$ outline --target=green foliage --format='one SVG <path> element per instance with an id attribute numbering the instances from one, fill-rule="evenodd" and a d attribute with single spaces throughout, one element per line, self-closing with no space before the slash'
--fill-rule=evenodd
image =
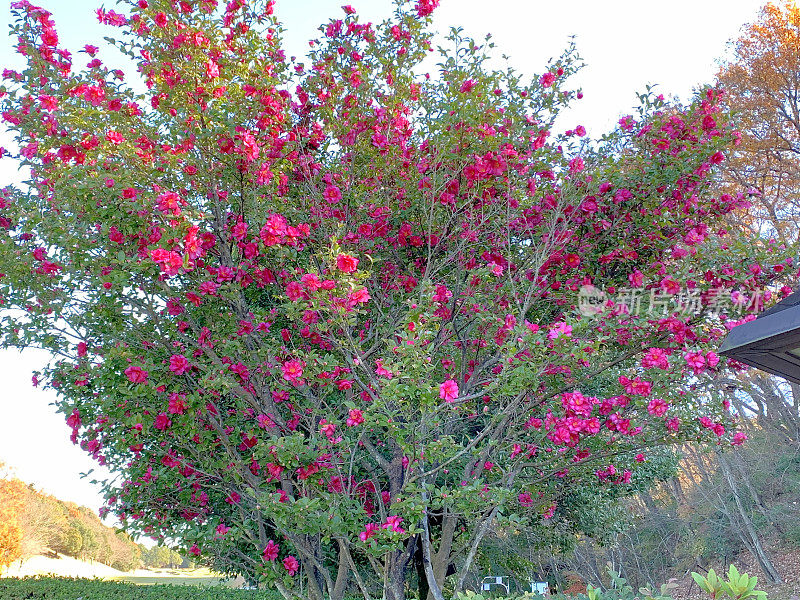
<path id="1" fill-rule="evenodd" d="M 740 574 L 734 565 L 730 565 L 727 580 L 720 577 L 711 568 L 705 577 L 693 571 L 692 576 L 698 586 L 714 600 L 725 598 L 733 600 L 746 600 L 752 598 L 758 600 L 766 600 L 766 593 L 755 589 L 757 582 L 757 576 L 750 577 L 747 573 Z"/>
<path id="2" fill-rule="evenodd" d="M 146 586 L 97 580 L 60 578 L 46 578 L 33 577 L 18 579 L 0 579 L 0 597 L 4 600 L 74 600 L 78 598 L 97 600 L 236 600 L 240 599 L 257 600 L 278 600 L 282 598 L 278 592 L 273 590 L 255 591 L 248 591 L 219 587 L 201 587 L 159 584 Z"/>
<path id="3" fill-rule="evenodd" d="M 591 600 L 671 600 L 669 593 L 671 586 L 667 584 L 661 586 L 658 594 L 647 588 L 640 588 L 637 593 L 625 578 L 624 578 L 609 565 L 607 571 L 610 581 L 610 587 L 604 589 L 598 588 L 588 585 L 585 597 Z"/>
<path id="4" fill-rule="evenodd" d="M 64 532 L 63 539 L 63 544 L 58 547 L 58 551 L 70 556 L 78 556 L 82 547 L 83 540 L 80 529 L 71 526 Z"/>
<path id="5" fill-rule="evenodd" d="M 145 567 L 156 568 L 175 568 L 179 567 L 183 564 L 184 560 L 181 554 L 174 550 L 165 546 L 158 545 L 149 549 L 143 548 L 141 552 L 142 563 Z"/>

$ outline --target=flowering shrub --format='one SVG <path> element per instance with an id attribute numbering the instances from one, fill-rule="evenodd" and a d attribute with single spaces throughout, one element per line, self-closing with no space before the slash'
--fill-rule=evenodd
<path id="1" fill-rule="evenodd" d="M 133 532 L 182 541 L 187 551 L 252 580 L 271 581 L 285 596 L 341 599 L 350 581 L 368 598 L 382 585 L 387 599 L 402 600 L 412 563 L 419 561 L 436 599 L 451 564 L 460 590 L 484 535 L 497 520 L 512 516 L 542 528 L 568 516 L 563 500 L 571 489 L 623 495 L 647 481 L 649 449 L 690 439 L 726 444 L 733 440 L 725 404 L 700 389 L 721 366 L 713 348 L 735 320 L 708 310 L 720 288 L 751 300 L 789 270 L 781 247 L 727 239 L 720 219 L 746 204 L 743 198 L 712 194 L 713 176 L 733 135 L 717 105 L 721 92 L 708 88 L 687 108 L 645 94 L 643 108 L 596 144 L 585 143 L 583 126 L 558 135 L 552 127 L 558 111 L 577 95 L 565 82 L 577 67 L 571 49 L 527 85 L 517 73 L 487 69 L 487 49 L 453 31 L 436 77 L 425 76 L 422 63 L 431 52 L 430 16 L 438 1 L 399 2 L 395 17 L 378 25 L 361 22 L 352 7 L 323 26 L 306 65 L 285 59 L 272 0 L 145 0 L 123 2 L 124 14 L 99 9 L 97 18 L 119 31 L 116 46 L 133 61 L 141 87 L 105 65 L 92 44 L 73 56 L 61 48 L 50 13 L 23 0 L 12 3 L 19 52 L 28 60 L 24 72 L 6 71 L 0 113 L 18 141 L 20 165 L 32 172 L 29 190 L 5 189 L 0 198 L 0 287 L 3 346 L 44 346 L 54 360 L 35 380 L 55 389 L 75 442 L 121 477 L 106 484 L 108 507 Z M 585 284 L 609 291 L 629 285 L 649 293 L 689 290 L 701 300 L 695 312 L 636 313 L 610 301 L 589 317 L 576 308 Z"/>

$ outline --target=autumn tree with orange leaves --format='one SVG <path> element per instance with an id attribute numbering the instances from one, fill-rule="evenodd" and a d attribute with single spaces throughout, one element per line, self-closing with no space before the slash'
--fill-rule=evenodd
<path id="1" fill-rule="evenodd" d="M 9 478 L 0 478 L 0 572 L 21 556 L 22 548 L 22 529 L 19 522 L 19 515 L 22 505 L 24 485 L 17 480 Z M 4 465 L 0 462 L 0 471 Z"/>
<path id="2" fill-rule="evenodd" d="M 785 0 L 778 4 L 770 3 L 763 7 L 756 21 L 743 27 L 741 36 L 732 43 L 730 60 L 722 66 L 718 75 L 718 83 L 729 92 L 725 101 L 738 116 L 742 140 L 731 159 L 726 162 L 726 184 L 736 190 L 747 189 L 751 191 L 752 210 L 737 215 L 737 224 L 754 237 L 767 236 L 787 244 L 796 244 L 800 239 L 800 8 L 793 0 Z"/>

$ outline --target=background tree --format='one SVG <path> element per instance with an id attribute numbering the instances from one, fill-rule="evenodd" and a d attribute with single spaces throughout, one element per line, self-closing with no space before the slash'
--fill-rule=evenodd
<path id="1" fill-rule="evenodd" d="M 800 106 L 800 9 L 793 0 L 766 4 L 755 22 L 744 27 L 741 37 L 731 43 L 730 55 L 719 71 L 718 84 L 727 91 L 723 102 L 736 113 L 741 139 L 724 168 L 727 182 L 736 190 L 750 189 L 756 192 L 750 197 L 754 207 L 736 216 L 738 221 L 752 237 L 773 236 L 784 243 L 795 245 L 800 241 Z"/>
<path id="2" fill-rule="evenodd" d="M 39 376 L 56 391 L 74 441 L 122 477 L 106 486 L 109 506 L 131 531 L 180 542 L 221 570 L 273 583 L 287 597 L 341 600 L 352 581 L 364 596 L 402 600 L 414 582 L 419 595 L 443 599 L 442 587 L 462 588 L 488 534 L 522 523 L 546 534 L 552 521 L 568 536 L 599 527 L 584 511 L 598 497 L 611 502 L 631 495 L 654 477 L 654 448 L 687 440 L 718 444 L 738 443 L 720 394 L 695 393 L 687 382 L 706 385 L 720 367 L 713 349 L 730 326 L 771 298 L 792 261 L 780 247 L 729 238 L 722 219 L 745 204 L 741 195 L 714 195 L 712 184 L 732 135 L 715 89 L 705 89 L 686 107 L 644 93 L 642 110 L 594 145 L 585 142 L 582 127 L 559 135 L 552 128 L 558 112 L 575 95 L 565 81 L 578 67 L 572 48 L 532 80 L 486 67 L 490 49 L 453 30 L 441 52 L 438 77 L 424 76 L 434 1 L 398 2 L 394 17 L 379 25 L 361 23 L 352 9 L 322 26 L 306 66 L 285 60 L 271 1 L 176 3 L 150 0 L 126 3 L 129 14 L 100 10 L 99 19 L 120 29 L 119 49 L 135 61 L 145 89 L 123 83 L 125 74 L 105 66 L 90 45 L 88 67 L 75 71 L 47 12 L 22 1 L 14 4 L 19 49 L 28 59 L 23 73 L 8 72 L 1 113 L 19 142 L 21 167 L 32 170 L 30 190 L 5 189 L 0 205 L 0 294 L 4 302 L 0 331 L 4 346 L 43 346 L 55 357 Z M 615 296 L 597 305 L 581 306 L 590 284 Z"/>
<path id="3" fill-rule="evenodd" d="M 22 501 L 24 493 L 24 486 L 18 481 L 3 476 L 0 480 L 0 572 L 22 555 L 22 529 L 20 525 L 19 515 L 22 508 Z M 4 463 L 0 463 L 1 470 Z"/>

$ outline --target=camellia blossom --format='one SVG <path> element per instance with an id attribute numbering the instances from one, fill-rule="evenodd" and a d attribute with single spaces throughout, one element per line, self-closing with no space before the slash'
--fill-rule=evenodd
<path id="1" fill-rule="evenodd" d="M 548 332 L 548 338 L 552 340 L 561 337 L 571 337 L 573 327 L 563 322 L 558 322 L 551 326 Z"/>
<path id="2" fill-rule="evenodd" d="M 294 576 L 299 569 L 299 563 L 295 557 L 291 555 L 288 556 L 283 559 L 283 565 L 287 572 L 290 576 Z"/>
<path id="3" fill-rule="evenodd" d="M 337 256 L 336 263 L 337 269 L 345 273 L 350 273 L 354 272 L 357 268 L 359 261 L 359 259 L 350 255 L 345 254 L 341 254 Z"/>
<path id="4" fill-rule="evenodd" d="M 439 398 L 450 404 L 457 399 L 459 392 L 459 388 L 457 382 L 451 379 L 449 379 L 440 384 L 439 389 Z"/>
<path id="5" fill-rule="evenodd" d="M 279 553 L 279 547 L 273 540 L 269 540 L 266 545 L 262 553 L 262 558 L 266 561 L 274 562 L 278 557 Z"/>
<path id="6" fill-rule="evenodd" d="M 172 421 L 171 421 L 166 413 L 159 413 L 154 423 L 154 428 L 161 430 L 166 430 L 172 425 Z"/>
<path id="7" fill-rule="evenodd" d="M 132 365 L 125 369 L 124 373 L 130 382 L 139 384 L 140 383 L 146 383 L 148 376 L 148 371 L 144 370 L 139 366 Z"/>
<path id="8" fill-rule="evenodd" d="M 669 407 L 668 403 L 664 399 L 654 398 L 648 403 L 647 409 L 650 414 L 654 416 L 663 416 L 667 411 Z"/>
<path id="9" fill-rule="evenodd" d="M 169 366 L 170 371 L 177 375 L 181 375 L 190 369 L 190 364 L 188 360 L 184 355 L 180 354 L 175 354 L 170 357 Z"/>
<path id="10" fill-rule="evenodd" d="M 643 368 L 656 368 L 666 370 L 669 368 L 669 363 L 667 359 L 666 352 L 661 348 L 655 348 L 655 347 L 648 350 L 643 357 L 641 363 Z"/>
<path id="11" fill-rule="evenodd" d="M 351 409 L 346 423 L 350 427 L 358 425 L 364 422 L 364 418 L 361 410 L 357 409 Z"/>
<path id="12" fill-rule="evenodd" d="M 295 382 L 299 380 L 302 377 L 305 366 L 304 362 L 298 359 L 293 359 L 285 362 L 282 366 L 282 376 L 286 381 Z"/>

